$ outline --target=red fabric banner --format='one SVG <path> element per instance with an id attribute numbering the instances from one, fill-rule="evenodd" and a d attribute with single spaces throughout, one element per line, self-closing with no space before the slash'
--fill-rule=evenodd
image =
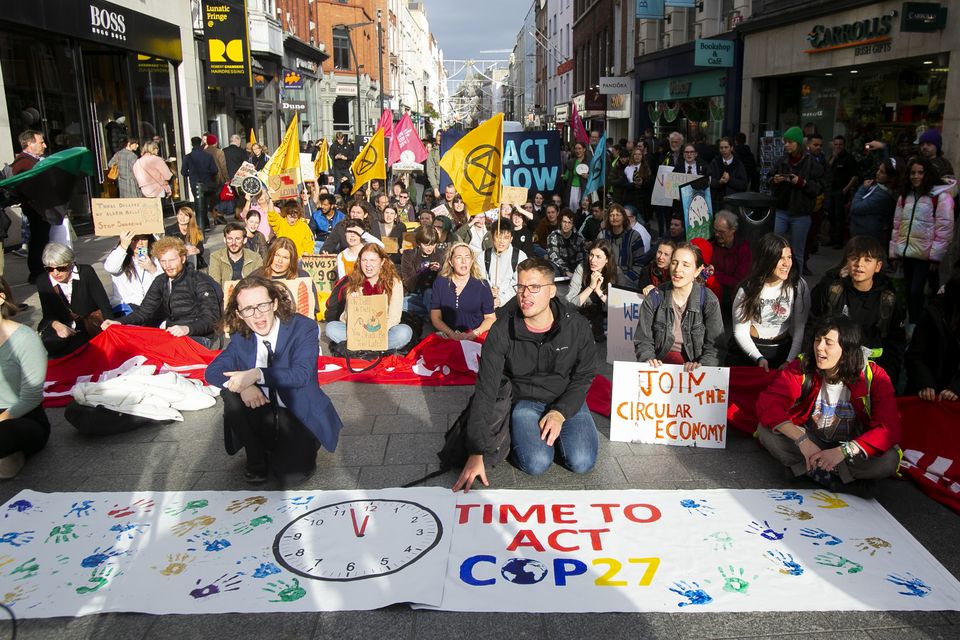
<path id="1" fill-rule="evenodd" d="M 405 113 L 394 128 L 393 134 L 390 140 L 388 165 L 392 165 L 397 162 L 401 161 L 403 152 L 410 151 L 413 155 L 413 161 L 421 163 L 426 159 L 428 154 L 419 137 L 410 117 L 409 113 Z"/>

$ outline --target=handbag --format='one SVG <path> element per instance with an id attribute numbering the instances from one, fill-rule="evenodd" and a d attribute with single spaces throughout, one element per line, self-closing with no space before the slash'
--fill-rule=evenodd
<path id="1" fill-rule="evenodd" d="M 115 181 L 119 178 L 119 168 L 118 164 L 114 164 L 109 167 L 104 180 Z"/>
<path id="2" fill-rule="evenodd" d="M 222 202 L 226 202 L 234 200 L 235 194 L 229 182 L 224 184 L 220 191 L 219 196 L 219 200 Z"/>

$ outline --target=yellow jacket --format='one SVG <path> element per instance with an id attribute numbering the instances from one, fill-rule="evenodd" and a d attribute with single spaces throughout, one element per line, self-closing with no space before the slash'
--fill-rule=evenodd
<path id="1" fill-rule="evenodd" d="M 282 216 L 272 209 L 268 214 L 268 221 L 276 236 L 289 238 L 295 245 L 299 256 L 314 253 L 314 237 L 308 223 L 305 219 L 299 218 L 293 226 L 289 224 L 285 216 Z"/>

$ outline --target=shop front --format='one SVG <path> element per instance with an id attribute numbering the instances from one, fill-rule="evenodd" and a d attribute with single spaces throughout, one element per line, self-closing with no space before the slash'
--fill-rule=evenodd
<path id="1" fill-rule="evenodd" d="M 328 56 L 320 49 L 287 34 L 284 44 L 284 66 L 281 87 L 280 105 L 285 127 L 297 113 L 300 130 L 300 141 L 320 139 L 319 93 L 322 76 L 322 63 Z"/>
<path id="2" fill-rule="evenodd" d="M 877 2 L 844 11 L 789 20 L 789 24 L 762 18 L 743 23 L 745 55 L 744 88 L 741 115 L 752 144 L 766 135 L 776 135 L 793 125 L 813 127 L 828 141 L 839 134 L 847 138 L 847 148 L 857 152 L 869 140 L 880 139 L 892 145 L 914 141 L 925 128 L 937 128 L 943 132 L 945 153 L 955 165 L 960 157 L 960 117 L 955 106 L 960 103 L 960 75 L 950 68 L 960 57 L 960 41 L 955 30 L 943 27 L 960 14 L 960 0 L 934 3 Z M 916 12 L 919 5 L 931 19 L 926 21 Z"/>
<path id="3" fill-rule="evenodd" d="M 171 164 L 176 174 L 176 160 L 182 148 L 176 65 L 183 59 L 179 26 L 129 8 L 99 0 L 37 0 L 31 3 L 8 3 L 0 17 L 0 97 L 5 105 L 10 128 L 0 128 L 1 157 L 8 161 L 20 151 L 17 134 L 30 128 L 44 133 L 50 153 L 82 145 L 94 151 L 98 174 L 80 183 L 72 206 L 75 223 L 89 216 L 89 196 L 97 197 L 107 162 L 121 146 L 122 137 L 157 141 L 163 158 L 173 158 Z"/>

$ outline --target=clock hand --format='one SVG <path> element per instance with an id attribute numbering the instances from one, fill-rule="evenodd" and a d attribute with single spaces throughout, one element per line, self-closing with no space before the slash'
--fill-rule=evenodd
<path id="1" fill-rule="evenodd" d="M 358 526 L 356 513 L 354 509 L 351 508 L 350 511 L 354 530 L 357 537 L 364 537 L 364 532 L 370 515 L 365 515 L 361 524 Z"/>

